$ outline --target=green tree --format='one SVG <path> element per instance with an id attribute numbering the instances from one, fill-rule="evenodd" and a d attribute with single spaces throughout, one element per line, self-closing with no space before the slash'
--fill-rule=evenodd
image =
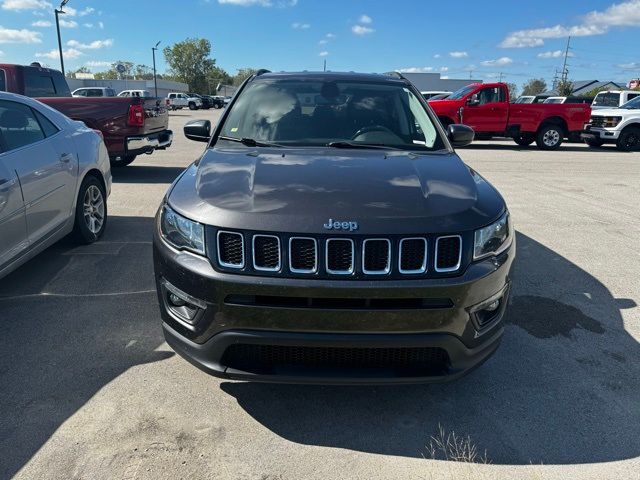
<path id="1" fill-rule="evenodd" d="M 84 66 L 81 67 L 75 70 L 69 71 L 66 72 L 66 77 L 69 78 L 76 78 L 76 74 L 79 73 L 91 73 L 90 69 Z"/>
<path id="2" fill-rule="evenodd" d="M 527 81 L 523 86 L 522 96 L 523 95 L 529 96 L 533 95 L 537 95 L 547 90 L 547 84 L 544 79 L 535 79 L 535 78 Z"/>
<path id="3" fill-rule="evenodd" d="M 560 96 L 569 96 L 573 93 L 573 89 L 574 87 L 573 82 L 572 82 L 568 80 L 560 80 L 556 86 L 556 90 Z"/>
<path id="4" fill-rule="evenodd" d="M 518 88 L 516 84 L 507 82 L 506 84 L 508 88 L 509 94 L 509 96 L 512 101 L 516 99 L 518 96 Z"/>
<path id="5" fill-rule="evenodd" d="M 594 97 L 600 92 L 609 90 L 609 88 L 605 87 L 598 87 L 586 92 L 579 95 L 582 97 L 588 97 L 592 98 Z"/>
<path id="6" fill-rule="evenodd" d="M 224 70 L 220 67 L 214 66 L 208 74 L 207 79 L 208 94 L 213 94 L 217 93 L 217 86 L 221 84 L 225 85 L 229 85 L 233 82 L 233 78 Z"/>
<path id="7" fill-rule="evenodd" d="M 233 86 L 239 86 L 245 80 L 252 75 L 253 75 L 259 70 L 254 68 L 247 67 L 245 68 L 238 69 L 237 74 L 233 78 Z"/>
<path id="8" fill-rule="evenodd" d="M 112 63 L 110 69 L 103 72 L 99 72 L 94 75 L 96 79 L 104 80 L 125 79 L 133 78 L 135 72 L 134 67 L 134 63 L 126 61 L 119 60 Z M 121 74 L 116 68 L 120 63 L 125 67 L 125 71 Z"/>
<path id="9" fill-rule="evenodd" d="M 208 77 L 215 65 L 215 59 L 210 58 L 211 50 L 211 44 L 208 39 L 196 38 L 187 38 L 186 40 L 177 43 L 170 47 L 165 47 L 163 51 L 166 60 L 170 68 L 170 72 L 177 80 L 188 84 L 191 90 L 197 92 L 208 92 Z"/>
<path id="10" fill-rule="evenodd" d="M 153 80 L 153 68 L 149 66 L 142 64 L 137 64 L 134 68 L 134 74 L 136 79 L 141 80 Z"/>

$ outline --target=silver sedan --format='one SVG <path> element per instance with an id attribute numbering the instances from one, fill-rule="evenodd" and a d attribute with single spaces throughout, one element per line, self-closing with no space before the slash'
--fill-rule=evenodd
<path id="1" fill-rule="evenodd" d="M 0 92 L 0 278 L 4 276 L 64 236 L 72 234 L 78 242 L 87 244 L 97 241 L 105 230 L 107 219 L 107 198 L 111 189 L 111 175 L 108 155 L 101 134 L 47 106 L 24 96 Z"/>

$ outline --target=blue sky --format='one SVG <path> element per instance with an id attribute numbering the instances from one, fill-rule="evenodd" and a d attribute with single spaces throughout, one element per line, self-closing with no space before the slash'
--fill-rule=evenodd
<path id="1" fill-rule="evenodd" d="M 623 0 L 616 3 L 604 0 L 515 2 L 508 4 L 498 1 L 437 3 L 420 0 L 369 1 L 361 0 L 186 0 L 182 1 L 114 0 L 69 0 L 62 30 L 66 69 L 87 65 L 93 72 L 105 69 L 107 64 L 118 59 L 151 65 L 151 47 L 160 39 L 162 47 L 190 37 L 204 37 L 211 41 L 217 64 L 232 74 L 239 68 L 248 66 L 276 70 L 320 70 L 326 58 L 328 69 L 380 72 L 398 69 L 439 72 L 452 78 L 478 78 L 490 80 L 499 77 L 520 84 L 532 77 L 552 78 L 556 68 L 561 68 L 567 35 L 571 34 L 570 79 L 628 80 L 640 76 L 640 50 L 636 47 L 640 31 L 640 0 Z M 0 0 L 0 63 L 27 63 L 37 60 L 57 68 L 59 64 L 52 3 L 46 0 Z M 158 69 L 161 73 L 166 67 L 161 53 L 158 58 Z"/>

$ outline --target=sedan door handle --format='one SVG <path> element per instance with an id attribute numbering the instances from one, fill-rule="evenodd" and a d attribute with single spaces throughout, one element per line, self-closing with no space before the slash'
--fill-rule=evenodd
<path id="1" fill-rule="evenodd" d="M 62 155 L 61 153 L 60 160 L 61 162 L 66 163 L 70 162 L 73 157 L 73 155 L 69 153 L 63 153 Z"/>
<path id="2" fill-rule="evenodd" d="M 0 192 L 4 192 L 9 190 L 15 183 L 15 179 L 11 179 L 1 178 L 0 181 Z"/>

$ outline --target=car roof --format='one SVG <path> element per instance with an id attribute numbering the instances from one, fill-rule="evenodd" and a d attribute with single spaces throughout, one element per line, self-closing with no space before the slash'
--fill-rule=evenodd
<path id="1" fill-rule="evenodd" d="M 362 81 L 402 84 L 410 83 L 409 81 L 400 77 L 386 74 L 347 72 L 320 72 L 303 71 L 299 72 L 268 72 L 254 77 L 252 81 L 266 79 L 274 80 L 299 79 L 311 80 L 327 82 L 328 81 Z"/>

